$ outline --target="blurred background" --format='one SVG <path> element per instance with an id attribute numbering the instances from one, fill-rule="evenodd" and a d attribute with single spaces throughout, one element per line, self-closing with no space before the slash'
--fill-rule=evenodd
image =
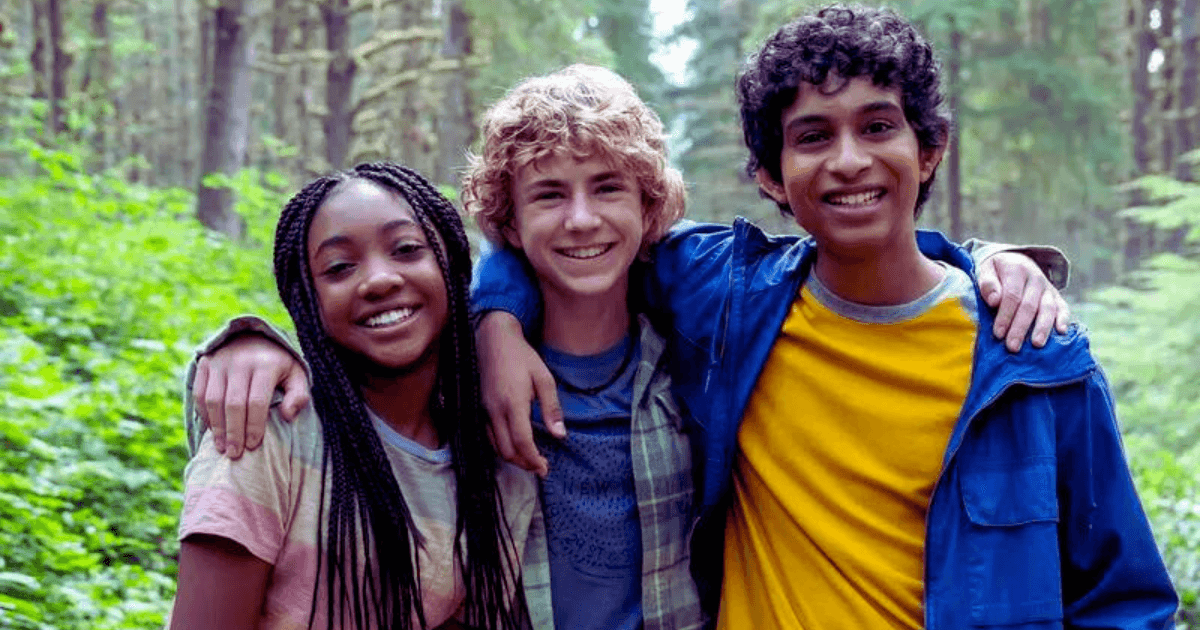
<path id="1" fill-rule="evenodd" d="M 821 2 L 767 0 L 0 0 L 0 628 L 158 628 L 173 596 L 181 479 L 186 460 L 180 410 L 181 372 L 195 345 L 229 316 L 254 311 L 286 325 L 269 267 L 272 234 L 279 207 L 303 181 L 322 172 L 382 157 L 409 164 L 436 180 L 452 199 L 482 111 L 518 79 L 581 60 L 611 67 L 634 83 L 671 129 L 672 159 L 689 182 L 689 217 L 723 221 L 744 215 L 773 231 L 794 230 L 743 174 L 744 153 L 731 82 L 741 60 L 786 19 Z M 1136 480 L 1184 602 L 1181 623 L 1197 624 L 1200 554 L 1200 177 L 1200 0 L 899 0 L 888 4 L 917 22 L 941 53 L 958 128 L 921 222 L 951 236 L 1058 245 L 1072 260 L 1071 301 L 1112 381 Z"/>

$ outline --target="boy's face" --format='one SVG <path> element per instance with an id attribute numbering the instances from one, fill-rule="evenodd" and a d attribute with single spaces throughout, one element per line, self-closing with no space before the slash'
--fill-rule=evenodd
<path id="1" fill-rule="evenodd" d="M 761 168 L 757 178 L 761 188 L 777 201 L 788 204 L 801 227 L 813 235 L 823 252 L 856 260 L 876 256 L 889 247 L 911 239 L 915 228 L 914 212 L 920 184 L 932 176 L 944 149 L 922 150 L 904 114 L 899 89 L 877 87 L 866 77 L 855 77 L 832 94 L 824 93 L 816 85 L 801 83 L 794 103 L 782 113 L 783 143 L 781 155 L 782 182 L 776 182 Z"/>
<path id="2" fill-rule="evenodd" d="M 645 229 L 640 189 L 635 179 L 598 155 L 579 162 L 570 155 L 557 154 L 519 169 L 513 181 L 514 228 L 505 231 L 508 242 L 523 251 L 537 274 L 544 293 L 552 292 L 564 298 L 603 297 L 624 300 L 629 268 L 639 251 Z"/>

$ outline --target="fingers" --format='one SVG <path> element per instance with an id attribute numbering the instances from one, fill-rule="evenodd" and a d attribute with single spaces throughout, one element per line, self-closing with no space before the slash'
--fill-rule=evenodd
<path id="1" fill-rule="evenodd" d="M 1013 318 L 1006 335 L 1005 344 L 1009 351 L 1016 352 L 1020 349 L 1036 318 L 1044 291 L 1044 286 L 1036 282 L 1027 282 L 1014 311 Z M 1008 295 L 1005 291 L 1002 299 L 1007 299 Z"/>
<path id="2" fill-rule="evenodd" d="M 270 375 L 260 372 L 254 372 L 251 377 L 245 408 L 245 416 L 244 441 L 246 450 L 255 450 L 261 445 L 269 415 L 271 403 L 276 385 L 277 379 Z M 233 423 L 226 421 L 229 426 Z"/>
<path id="3" fill-rule="evenodd" d="M 1058 312 L 1056 317 L 1055 328 L 1060 334 L 1064 334 L 1068 331 L 1070 319 L 1071 311 L 1069 304 L 1063 296 L 1056 289 L 1054 292 L 1058 300 Z"/>
<path id="4" fill-rule="evenodd" d="M 219 452 L 224 452 L 226 447 L 225 400 L 225 389 L 226 381 L 223 374 L 210 374 L 208 369 L 211 361 L 208 357 L 202 357 L 200 365 L 205 366 L 206 378 L 206 383 L 203 390 L 197 390 L 200 398 L 200 407 L 204 409 L 204 413 L 213 436 L 215 446 Z"/>
<path id="5" fill-rule="evenodd" d="M 515 401 L 511 413 L 508 417 L 508 434 L 514 454 L 512 461 L 523 468 L 532 471 L 544 478 L 548 473 L 548 462 L 541 454 L 537 448 L 533 435 L 531 415 L 531 403 L 527 397 L 522 397 Z"/>
<path id="6" fill-rule="evenodd" d="M 539 361 L 537 367 L 532 375 L 534 394 L 538 401 L 542 415 L 543 421 L 551 435 L 559 439 L 564 439 L 567 434 L 562 409 L 557 396 L 557 387 L 552 374 L 544 364 Z"/>
<path id="7" fill-rule="evenodd" d="M 233 365 L 227 373 L 224 405 L 225 419 L 225 440 L 226 444 L 225 455 L 232 459 L 239 459 L 245 446 L 246 417 L 250 388 L 252 384 L 253 372 L 246 370 L 240 365 Z"/>
<path id="8" fill-rule="evenodd" d="M 505 460 L 510 462 L 516 464 L 515 450 L 513 447 L 511 438 L 509 434 L 507 420 L 502 414 L 489 412 L 490 421 L 489 430 L 493 444 L 499 456 Z"/>
<path id="9" fill-rule="evenodd" d="M 1057 315 L 1061 300 L 1057 296 L 1056 292 L 1051 289 L 1042 293 L 1030 337 L 1033 346 L 1039 348 L 1044 347 L 1057 321 Z"/>
<path id="10" fill-rule="evenodd" d="M 206 390 L 209 378 L 209 361 L 207 356 L 201 356 L 197 361 L 196 368 L 193 376 L 191 393 L 194 411 L 205 427 L 209 426 L 207 411 L 205 407 L 205 398 Z"/>
<path id="11" fill-rule="evenodd" d="M 294 420 L 302 409 L 309 404 L 310 398 L 307 376 L 300 365 L 296 364 L 286 376 L 282 385 L 284 396 L 280 406 L 280 413 L 284 419 L 290 422 Z"/>
<path id="12" fill-rule="evenodd" d="M 994 309 L 998 306 L 1001 301 L 1001 287 L 999 282 L 994 260 L 994 257 L 986 259 L 981 265 L 978 276 L 979 280 L 979 289 L 981 294 L 987 305 Z"/>

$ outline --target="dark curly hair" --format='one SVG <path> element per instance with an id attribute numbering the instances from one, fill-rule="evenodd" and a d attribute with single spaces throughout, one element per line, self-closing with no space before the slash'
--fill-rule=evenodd
<path id="1" fill-rule="evenodd" d="M 848 5 L 831 5 L 796 19 L 777 30 L 745 64 L 737 79 L 737 90 L 745 142 L 750 152 L 745 170 L 753 178 L 761 167 L 775 182 L 782 182 L 781 159 L 783 144 L 782 113 L 794 103 L 801 81 L 823 87 L 830 75 L 835 75 L 834 83 L 828 91 L 836 93 L 852 78 L 869 77 L 875 86 L 899 88 L 904 114 L 913 128 L 922 151 L 946 146 L 950 131 L 951 115 L 941 90 L 941 65 L 932 48 L 913 25 L 890 9 Z M 918 216 L 934 181 L 932 176 L 920 186 L 914 211 Z M 792 209 L 785 203 L 779 203 L 780 212 L 789 216 Z"/>
<path id="2" fill-rule="evenodd" d="M 325 201 L 349 180 L 366 180 L 408 201 L 435 255 L 446 286 L 449 316 L 440 336 L 437 380 L 429 405 L 437 435 L 449 445 L 456 482 L 456 560 L 466 586 L 465 621 L 472 626 L 516 630 L 527 623 L 527 611 L 518 590 L 519 573 L 513 540 L 505 522 L 496 477 L 498 459 L 487 435 L 487 418 L 482 406 L 474 339 L 468 316 L 468 291 L 471 269 L 468 241 L 458 212 L 423 176 L 406 167 L 379 161 L 311 181 L 285 205 L 277 225 L 274 256 L 278 291 L 294 322 L 302 350 L 311 367 L 313 404 L 321 420 L 324 447 L 321 484 L 330 501 L 319 517 L 317 591 L 327 593 L 328 627 L 381 628 L 426 627 L 421 599 L 419 567 L 412 560 L 421 540 L 357 385 L 361 376 L 323 327 L 306 249 L 313 218 Z"/>

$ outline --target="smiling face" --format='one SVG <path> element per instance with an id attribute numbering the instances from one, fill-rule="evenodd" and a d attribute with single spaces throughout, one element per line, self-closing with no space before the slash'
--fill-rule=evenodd
<path id="1" fill-rule="evenodd" d="M 354 354 L 387 369 L 410 369 L 436 358 L 436 342 L 447 320 L 448 304 L 446 285 L 435 256 L 411 206 L 401 197 L 366 180 L 357 179 L 347 182 L 328 197 L 313 217 L 308 236 L 308 258 L 319 303 L 322 323 L 333 342 Z"/>
<path id="2" fill-rule="evenodd" d="M 580 161 L 569 155 L 557 154 L 518 169 L 513 182 L 514 226 L 505 236 L 513 246 L 522 249 L 535 271 L 549 305 L 552 299 L 598 298 L 625 301 L 628 282 L 628 270 L 638 253 L 644 234 L 642 197 L 636 180 L 599 156 Z"/>
<path id="3" fill-rule="evenodd" d="M 915 209 L 920 184 L 932 177 L 944 149 L 920 149 L 915 133 L 905 117 L 898 90 L 875 86 L 867 77 L 855 77 L 833 91 L 802 82 L 793 104 L 782 112 L 783 146 L 781 153 L 782 182 L 775 182 L 763 168 L 758 171 L 758 183 L 775 200 L 789 205 L 798 223 L 815 238 L 822 251 L 838 257 L 860 260 L 886 255 L 889 250 L 911 246 L 915 227 Z M 834 75 L 830 81 L 842 81 Z"/>

